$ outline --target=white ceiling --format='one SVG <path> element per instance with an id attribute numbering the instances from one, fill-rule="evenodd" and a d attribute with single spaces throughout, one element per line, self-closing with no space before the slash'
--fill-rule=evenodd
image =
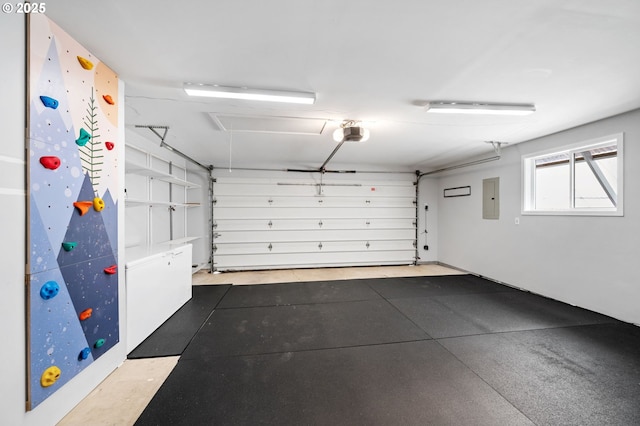
<path id="1" fill-rule="evenodd" d="M 428 170 L 494 151 L 485 140 L 518 143 L 640 107 L 640 0 L 404 0 L 390 1 L 336 0 L 206 0 L 107 1 L 69 0 L 47 3 L 47 15 L 119 74 L 126 85 L 126 126 L 132 129 L 134 125 L 168 125 L 167 143 L 203 163 L 223 168 L 233 167 L 318 168 L 337 145 L 330 134 L 344 118 L 372 122 L 370 141 L 344 144 L 327 168 Z M 233 100 L 189 98 L 182 89 L 183 82 L 190 82 L 316 92 L 316 104 L 307 106 Z M 297 117 L 331 120 L 320 135 L 230 132 L 220 130 L 211 115 Z M 526 117 L 472 116 L 433 116 L 424 112 L 423 104 L 429 100 L 535 103 L 538 112 Z M 157 140 L 149 130 L 144 135 Z"/>

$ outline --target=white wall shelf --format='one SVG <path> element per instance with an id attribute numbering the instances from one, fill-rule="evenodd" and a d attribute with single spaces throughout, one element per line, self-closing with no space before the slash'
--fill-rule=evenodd
<path id="1" fill-rule="evenodd" d="M 185 244 L 198 239 L 203 238 L 202 236 L 187 236 L 189 237 L 185 237 L 177 239 L 167 241 L 163 243 L 159 243 L 159 245 L 172 245 Z"/>
<path id="2" fill-rule="evenodd" d="M 172 184 L 186 187 L 187 188 L 199 188 L 200 185 L 177 177 L 169 173 L 162 172 L 143 165 L 138 164 L 132 161 L 125 160 L 125 170 L 127 174 L 133 174 L 150 177 L 148 178 L 155 179 Z"/>
<path id="3" fill-rule="evenodd" d="M 182 203 L 162 201 L 147 200 L 139 199 L 134 199 L 130 198 L 125 200 L 125 204 L 128 206 L 152 206 L 181 207 L 190 208 L 195 207 L 199 207 L 201 203 Z"/>
<path id="4" fill-rule="evenodd" d="M 193 240 L 188 238 L 188 222 L 186 210 L 190 210 L 201 206 L 199 197 L 201 185 L 187 180 L 188 171 L 186 165 L 182 159 L 171 159 L 171 153 L 166 157 L 154 147 L 127 145 L 125 162 L 126 182 L 126 195 L 125 204 L 127 208 L 127 221 L 132 230 L 129 236 L 136 242 L 132 245 L 152 246 L 165 241 L 180 241 L 184 244 Z M 134 209 L 141 206 L 148 209 Z"/>

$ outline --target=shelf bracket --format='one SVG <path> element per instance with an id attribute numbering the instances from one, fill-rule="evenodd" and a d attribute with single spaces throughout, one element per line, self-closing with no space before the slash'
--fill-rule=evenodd
<path id="1" fill-rule="evenodd" d="M 145 125 L 135 125 L 136 128 L 147 128 L 153 132 L 160 140 L 160 147 L 164 148 L 187 160 L 204 169 L 208 171 L 214 170 L 212 165 L 206 166 L 197 161 L 189 156 L 183 153 L 165 142 L 165 139 L 169 129 L 169 126 Z M 162 129 L 165 131 L 161 134 L 156 129 Z"/>

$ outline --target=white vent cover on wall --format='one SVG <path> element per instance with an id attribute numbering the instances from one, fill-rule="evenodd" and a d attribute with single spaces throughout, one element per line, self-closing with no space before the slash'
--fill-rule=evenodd
<path id="1" fill-rule="evenodd" d="M 228 115 L 215 113 L 209 113 L 214 122 L 215 126 L 221 131 L 275 133 L 290 134 L 313 135 L 320 135 L 326 126 L 327 120 L 323 119 L 294 117 L 260 116 Z"/>

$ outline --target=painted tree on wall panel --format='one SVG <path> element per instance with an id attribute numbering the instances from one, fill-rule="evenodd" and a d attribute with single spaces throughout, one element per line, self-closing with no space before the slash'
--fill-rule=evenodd
<path id="1" fill-rule="evenodd" d="M 99 127 L 97 119 L 97 111 L 98 107 L 94 95 L 94 90 L 92 86 L 91 93 L 86 110 L 86 114 L 83 121 L 84 125 L 81 129 L 85 129 L 88 140 L 84 145 L 80 147 L 80 155 L 83 169 L 89 176 L 93 185 L 97 187 L 99 182 L 101 172 L 104 158 L 102 144 L 100 140 Z"/>

